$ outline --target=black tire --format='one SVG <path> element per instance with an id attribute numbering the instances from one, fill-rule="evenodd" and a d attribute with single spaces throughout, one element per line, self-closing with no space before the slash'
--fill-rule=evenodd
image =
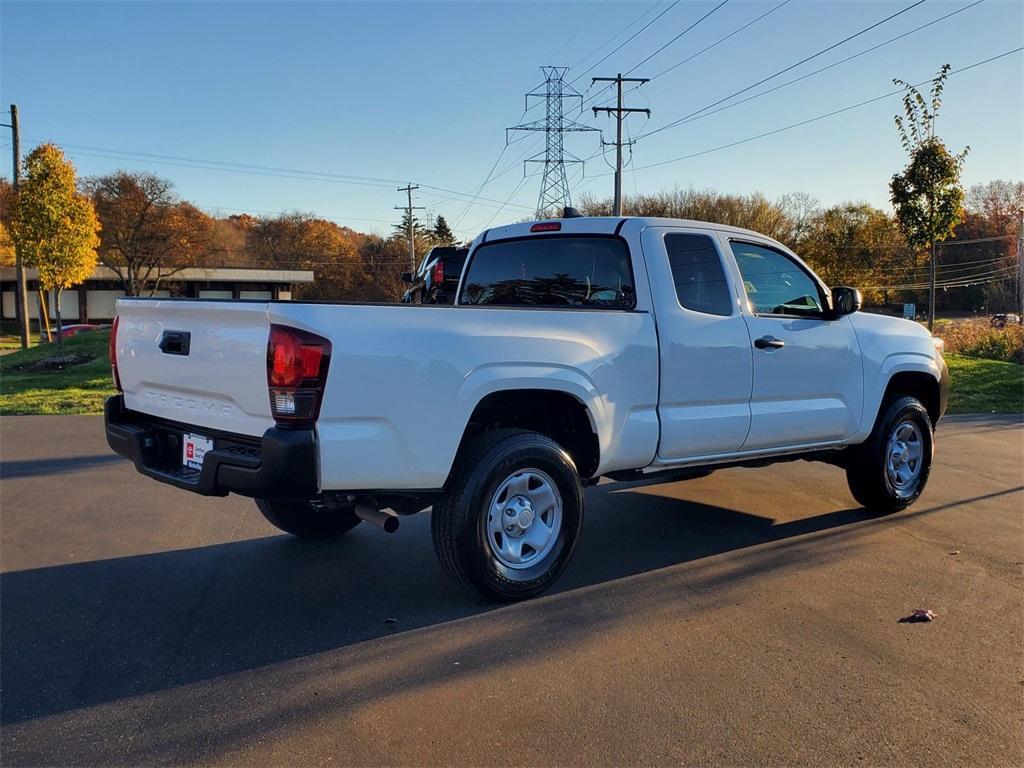
<path id="1" fill-rule="evenodd" d="M 926 486 L 930 471 L 934 444 L 932 423 L 924 406 L 915 397 L 903 396 L 884 402 L 872 433 L 866 442 L 852 448 L 846 468 L 848 485 L 855 499 L 873 514 L 887 514 L 907 508 L 918 499 Z M 920 441 L 920 466 L 914 481 L 903 487 L 898 487 L 891 478 L 888 466 L 890 439 L 895 431 L 909 423 L 915 427 Z"/>
<path id="2" fill-rule="evenodd" d="M 434 546 L 444 571 L 457 583 L 489 598 L 504 601 L 520 600 L 534 596 L 551 586 L 568 564 L 574 551 L 582 524 L 584 503 L 582 487 L 573 460 L 558 444 L 542 434 L 516 429 L 498 429 L 475 438 L 459 453 L 443 499 L 433 507 L 431 527 Z M 491 504 L 503 484 L 530 474 L 520 470 L 536 470 L 552 482 L 561 503 L 560 525 L 550 537 L 550 550 L 529 567 L 510 567 L 495 553 L 488 521 L 493 520 Z M 534 555 L 539 557 L 545 550 L 537 550 Z"/>
<path id="3" fill-rule="evenodd" d="M 300 538 L 323 539 L 340 536 L 358 525 L 361 521 L 352 508 L 329 506 L 314 500 L 306 501 L 255 499 L 256 505 L 265 518 L 280 530 Z"/>

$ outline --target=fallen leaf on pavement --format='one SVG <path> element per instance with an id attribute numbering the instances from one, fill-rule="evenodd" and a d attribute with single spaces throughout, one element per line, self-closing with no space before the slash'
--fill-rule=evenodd
<path id="1" fill-rule="evenodd" d="M 910 615 L 899 619 L 899 623 L 910 623 L 929 622 L 935 619 L 936 615 L 933 611 L 925 609 L 914 609 Z"/>

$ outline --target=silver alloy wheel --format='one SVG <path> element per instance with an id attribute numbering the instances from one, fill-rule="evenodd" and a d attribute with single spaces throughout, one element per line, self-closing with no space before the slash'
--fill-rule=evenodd
<path id="1" fill-rule="evenodd" d="M 910 420 L 906 420 L 897 424 L 890 433 L 886 454 L 886 470 L 889 482 L 898 498 L 907 498 L 915 493 L 920 480 L 923 465 L 924 451 L 924 444 L 921 432 L 917 424 Z"/>
<path id="2" fill-rule="evenodd" d="M 487 513 L 487 539 L 493 554 L 499 562 L 511 569 L 527 569 L 542 561 L 551 551 L 557 541 L 562 521 L 562 498 L 555 483 L 549 475 L 537 469 L 528 468 L 516 471 L 502 482 L 491 499 Z"/>

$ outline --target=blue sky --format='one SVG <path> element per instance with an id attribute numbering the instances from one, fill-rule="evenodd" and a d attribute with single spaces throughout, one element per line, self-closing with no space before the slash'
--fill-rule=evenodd
<path id="1" fill-rule="evenodd" d="M 0 100 L 20 105 L 24 152 L 43 139 L 63 144 L 83 176 L 119 169 L 149 170 L 174 180 L 179 194 L 214 212 L 307 210 L 365 231 L 388 231 L 403 197 L 394 188 L 408 180 L 423 185 L 415 200 L 468 235 L 487 225 L 520 218 L 536 205 L 540 177 L 524 180 L 520 157 L 543 138 L 532 133 L 507 148 L 479 202 L 439 190 L 475 192 L 502 151 L 506 128 L 522 119 L 524 93 L 541 83 L 540 64 L 569 65 L 571 81 L 660 13 L 662 17 L 574 84 L 590 98 L 589 77 L 627 71 L 722 1 L 640 2 L 338 2 L 198 3 L 172 2 L 57 3 L 4 1 L 0 9 Z M 1024 45 L 1024 4 L 1014 0 L 989 0 L 888 46 L 751 101 L 639 140 L 623 184 L 627 193 L 695 186 L 734 192 L 808 192 L 826 203 L 860 199 L 886 207 L 888 178 L 905 162 L 891 120 L 899 105 L 898 96 L 756 141 L 659 167 L 633 168 L 703 151 L 835 110 L 892 91 L 891 78 L 924 81 L 945 61 L 956 69 Z M 633 137 L 705 107 L 913 3 L 792 0 L 754 25 L 627 96 L 629 105 L 652 108 L 652 118 L 630 117 L 628 131 Z M 938 131 L 954 151 L 969 143 L 965 183 L 1024 176 L 1024 54 L 1018 53 L 949 79 Z M 633 73 L 636 77 L 658 74 L 780 3 L 732 0 Z M 742 96 L 746 97 L 856 53 L 974 2 L 929 0 L 885 24 Z M 610 196 L 613 183 L 598 155 L 572 190 Z M 597 133 L 568 135 L 565 146 L 582 158 L 596 153 Z M 211 161 L 279 168 L 278 172 L 231 172 L 204 167 Z M 612 122 L 587 111 L 577 118 L 613 134 Z M 0 172 L 10 175 L 9 140 L 3 136 Z M 307 172 L 332 175 L 315 180 Z"/>

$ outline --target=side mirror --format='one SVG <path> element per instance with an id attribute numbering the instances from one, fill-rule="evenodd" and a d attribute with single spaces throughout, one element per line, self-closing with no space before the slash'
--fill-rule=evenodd
<path id="1" fill-rule="evenodd" d="M 400 280 L 404 283 L 413 283 L 413 276 L 411 272 L 402 272 Z"/>
<path id="2" fill-rule="evenodd" d="M 861 294 L 859 290 L 855 288 L 844 286 L 837 286 L 832 288 L 831 293 L 833 312 L 834 317 L 838 317 L 851 314 L 861 309 L 863 303 Z"/>

